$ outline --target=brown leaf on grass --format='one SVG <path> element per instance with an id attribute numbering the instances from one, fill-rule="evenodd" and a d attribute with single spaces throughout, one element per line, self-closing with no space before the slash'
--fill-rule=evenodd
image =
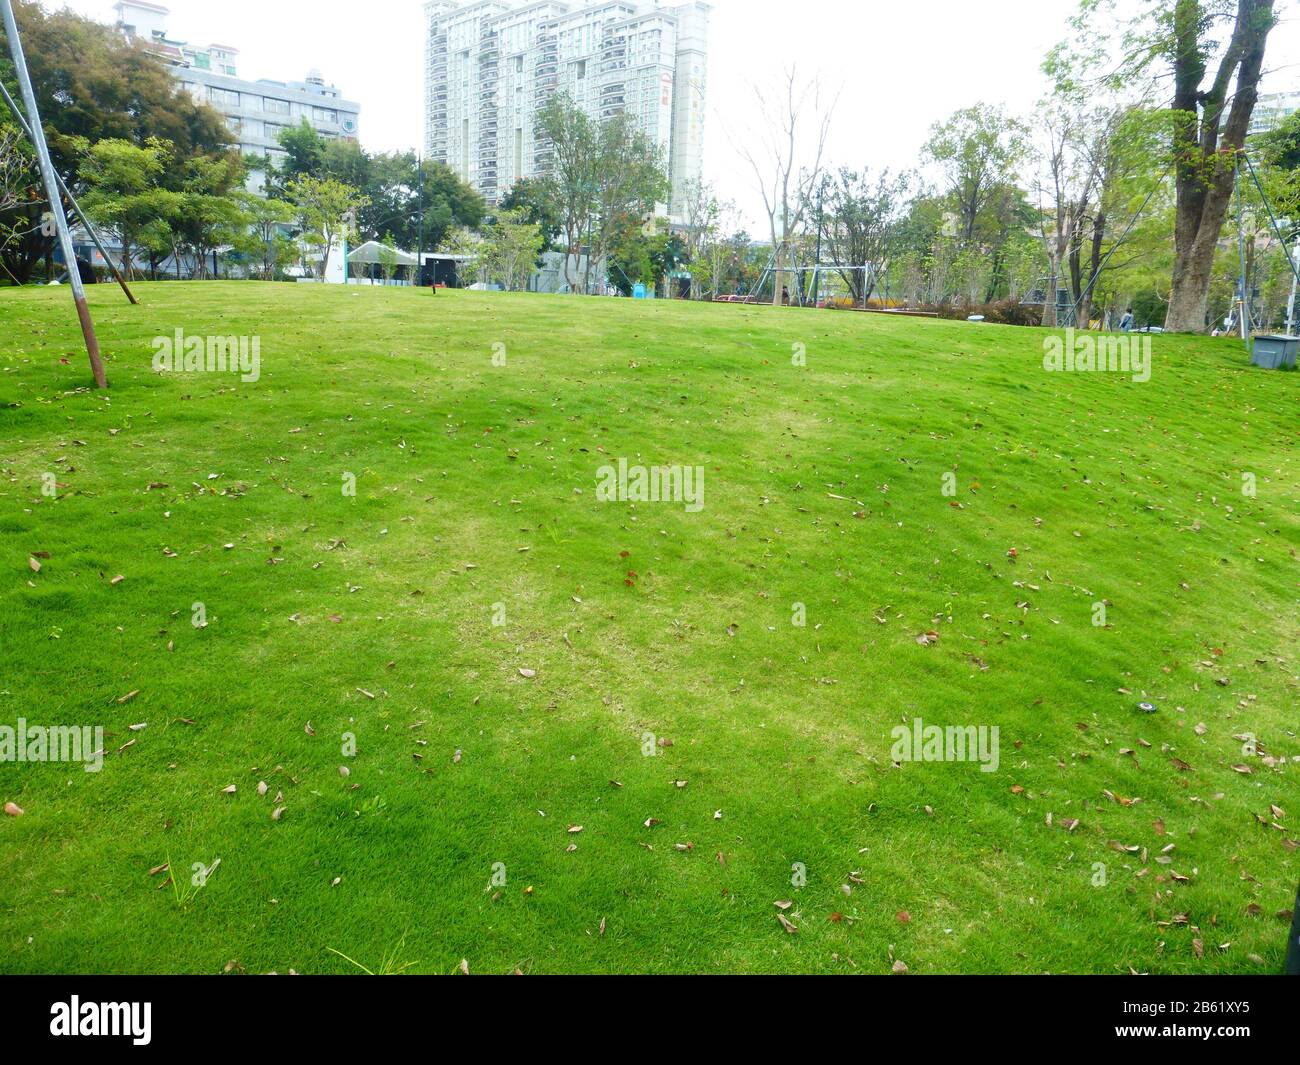
<path id="1" fill-rule="evenodd" d="M 138 689 L 130 692 L 117 699 L 116 701 L 119 705 L 127 703 L 136 698 L 141 693 Z"/>
<path id="2" fill-rule="evenodd" d="M 265 796 L 270 788 L 265 781 L 260 781 L 257 787 L 257 792 L 259 796 Z"/>
<path id="3" fill-rule="evenodd" d="M 1234 772 L 1243 775 L 1251 775 L 1254 771 L 1252 767 L 1242 764 L 1231 766 Z"/>
<path id="4" fill-rule="evenodd" d="M 286 810 L 286 807 L 282 806 L 277 806 L 272 813 L 272 821 L 279 822 Z"/>
<path id="5" fill-rule="evenodd" d="M 891 971 L 895 974 L 904 975 L 909 972 L 908 966 L 901 960 L 896 960 L 893 964 Z"/>
<path id="6" fill-rule="evenodd" d="M 169 868 L 169 863 L 164 863 L 151 869 L 150 868 L 148 876 L 152 877 L 158 875 L 159 873 L 167 871 Z"/>
<path id="7" fill-rule="evenodd" d="M 598 935 L 603 937 L 605 933 L 606 929 L 606 920 L 603 916 L 600 922 L 598 930 Z"/>
<path id="8" fill-rule="evenodd" d="M 797 926 L 787 919 L 783 913 L 777 913 L 776 918 L 787 933 L 792 935 L 797 934 L 799 930 Z"/>
<path id="9" fill-rule="evenodd" d="M 4 806 L 4 813 L 11 817 L 19 817 L 24 815 L 25 811 L 19 806 L 12 802 L 6 802 Z"/>
<path id="10" fill-rule="evenodd" d="M 116 586 L 122 583 L 125 579 L 124 575 L 119 574 L 110 580 L 110 586 Z"/>
<path id="11" fill-rule="evenodd" d="M 1165 835 L 1166 827 L 1163 820 L 1158 819 L 1153 822 L 1153 827 L 1157 835 Z"/>
<path id="12" fill-rule="evenodd" d="M 1196 958 L 1200 959 L 1204 959 L 1204 945 L 1203 940 L 1199 938 L 1192 939 L 1192 949 Z"/>
<path id="13" fill-rule="evenodd" d="M 237 786 L 233 784 L 223 789 L 221 789 L 221 793 L 227 795 L 233 795 L 237 793 Z"/>
<path id="14" fill-rule="evenodd" d="M 569 825 L 566 831 L 570 834 L 578 834 L 584 831 L 584 826 L 578 825 Z"/>
<path id="15" fill-rule="evenodd" d="M 940 638 L 939 633 L 933 631 L 920 634 L 915 638 L 917 644 L 923 646 L 930 646 L 938 642 Z"/>
<path id="16" fill-rule="evenodd" d="M 912 918 L 909 912 L 905 911 L 901 911 L 896 914 L 896 920 L 902 924 L 907 924 L 911 922 Z"/>
<path id="17" fill-rule="evenodd" d="M 537 672 L 535 670 L 528 668 L 519 668 L 518 673 L 519 671 L 520 676 L 526 679 L 533 679 L 537 676 Z"/>
<path id="18" fill-rule="evenodd" d="M 792 900 L 779 900 L 773 903 L 778 910 L 785 912 L 790 910 L 794 904 Z"/>
<path id="19" fill-rule="evenodd" d="M 41 571 L 41 563 L 34 557 L 29 557 L 29 567 L 33 573 L 38 573 Z"/>
<path id="20" fill-rule="evenodd" d="M 313 725 L 309 720 L 304 727 L 304 732 L 309 736 L 314 737 L 316 733 Z"/>

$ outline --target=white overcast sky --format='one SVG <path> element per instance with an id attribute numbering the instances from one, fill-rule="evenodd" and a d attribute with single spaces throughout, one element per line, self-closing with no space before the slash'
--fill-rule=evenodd
<path id="1" fill-rule="evenodd" d="M 762 213 L 752 174 L 731 143 L 754 121 L 751 83 L 790 64 L 842 92 L 828 157 L 834 165 L 905 168 L 913 165 L 931 123 L 981 99 L 1026 112 L 1046 87 L 1039 68 L 1045 52 L 1067 33 L 1066 19 L 1077 9 L 1077 0 L 803 0 L 712 0 L 705 172 L 725 196 L 738 202 L 756 233 Z M 380 151 L 419 147 L 422 124 L 423 51 L 422 0 L 160 0 L 170 10 L 169 31 L 173 37 L 200 44 L 218 42 L 240 48 L 240 75 L 247 78 L 299 79 L 316 67 L 348 97 L 361 102 L 361 139 L 367 150 Z M 1300 0 L 1281 0 L 1283 23 L 1270 38 L 1268 91 L 1300 90 Z M 66 6 L 102 21 L 113 21 L 112 0 L 44 0 L 46 7 Z"/>

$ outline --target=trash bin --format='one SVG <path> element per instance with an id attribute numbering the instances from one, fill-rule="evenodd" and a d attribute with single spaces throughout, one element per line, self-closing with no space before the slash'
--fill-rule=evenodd
<path id="1" fill-rule="evenodd" d="M 1254 338 L 1251 361 L 1253 365 L 1268 369 L 1295 369 L 1297 362 L 1297 351 L 1300 347 L 1300 337 L 1281 335 L 1259 335 Z"/>

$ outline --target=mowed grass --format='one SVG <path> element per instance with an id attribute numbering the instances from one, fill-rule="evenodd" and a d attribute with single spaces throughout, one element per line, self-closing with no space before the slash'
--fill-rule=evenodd
<path id="1" fill-rule="evenodd" d="M 1277 973 L 1300 872 L 1297 711 L 1300 616 L 1300 375 L 1254 370 L 1232 340 L 1155 337 L 1153 378 L 1043 372 L 1043 331 L 825 312 L 515 295 L 216 283 L 140 285 L 140 308 L 103 285 L 91 293 L 113 389 L 93 393 L 67 289 L 4 291 L 0 308 L 0 723 L 104 725 L 106 760 L 99 775 L 68 764 L 0 765 L 0 799 L 26 811 L 0 820 L 0 969 L 7 972 L 346 973 L 358 968 L 471 973 L 886 972 L 899 960 L 913 973 Z M 186 333 L 260 336 L 261 379 L 153 373 L 152 337 Z M 892 763 L 893 727 L 914 720 L 1000 728 L 999 771 L 953 762 Z M 634 464 L 705 467 L 705 507 L 598 501 L 598 469 L 623 457 Z M 205 888 L 184 902 L 153 868 L 169 860 L 179 883 L 220 859 Z"/>

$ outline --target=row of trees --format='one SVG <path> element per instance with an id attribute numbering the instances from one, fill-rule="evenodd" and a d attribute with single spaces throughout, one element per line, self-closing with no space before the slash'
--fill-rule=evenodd
<path id="1" fill-rule="evenodd" d="M 788 70 L 778 92 L 756 91 L 754 112 L 763 122 L 737 140 L 770 221 L 771 299 L 806 298 L 808 278 L 797 269 L 818 259 L 844 265 L 838 287 L 856 304 L 874 298 L 923 305 L 1041 300 L 1046 324 L 1057 324 L 1057 290 L 1066 291 L 1070 311 L 1084 324 L 1142 297 L 1145 314 L 1177 330 L 1201 330 L 1233 301 L 1236 250 L 1223 241 L 1238 163 L 1256 103 L 1266 44 L 1277 17 L 1272 0 L 1145 0 L 1120 10 L 1113 0 L 1083 0 L 1065 42 L 1043 64 L 1054 90 L 1032 113 L 1020 117 L 979 103 L 934 126 L 917 163 L 935 179 L 829 167 L 825 154 L 838 98 Z M 1289 269 L 1253 182 L 1243 190 L 1251 290 L 1259 290 L 1260 318 L 1275 316 Z M 1252 144 L 1252 155 L 1276 207 L 1296 185 L 1293 122 Z M 728 238 L 708 227 L 699 242 L 706 262 L 727 259 Z M 1296 220 L 1300 213 L 1285 206 L 1280 213 Z"/>

